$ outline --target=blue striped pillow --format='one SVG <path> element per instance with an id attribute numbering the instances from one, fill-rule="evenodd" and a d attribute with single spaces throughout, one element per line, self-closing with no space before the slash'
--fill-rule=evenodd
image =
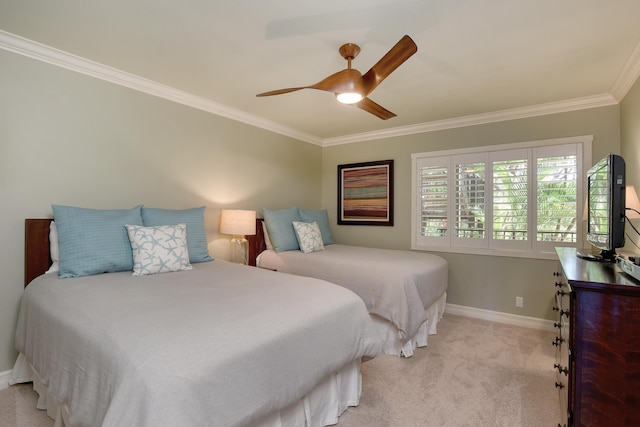
<path id="1" fill-rule="evenodd" d="M 211 261 L 213 258 L 209 255 L 207 238 L 204 223 L 204 214 L 205 206 L 181 210 L 150 208 L 142 207 L 142 217 L 145 226 L 156 226 L 186 224 L 187 243 L 189 255 L 189 262 L 196 263 Z"/>
<path id="2" fill-rule="evenodd" d="M 131 209 L 115 210 L 100 210 L 58 205 L 51 205 L 58 232 L 60 277 L 64 278 L 90 275 L 110 272 L 129 271 L 133 269 L 132 251 L 125 224 L 143 225 L 141 213 L 141 205 Z"/>
<path id="3" fill-rule="evenodd" d="M 269 237 L 275 252 L 280 252 L 292 250 L 299 250 L 299 246 L 293 226 L 293 221 L 300 221 L 299 211 L 297 207 L 293 207 L 288 209 L 274 210 L 263 209 L 263 214 Z"/>
<path id="4" fill-rule="evenodd" d="M 328 245 L 333 244 L 331 233 L 329 220 L 328 213 L 326 209 L 320 210 L 306 210 L 300 209 L 300 217 L 303 222 L 311 223 L 316 222 L 320 230 L 322 236 L 323 244 Z"/>

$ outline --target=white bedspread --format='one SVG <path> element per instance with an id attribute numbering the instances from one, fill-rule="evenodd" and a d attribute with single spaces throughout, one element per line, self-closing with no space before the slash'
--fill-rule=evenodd
<path id="1" fill-rule="evenodd" d="M 306 254 L 299 251 L 288 251 L 277 253 L 272 250 L 266 250 L 258 256 L 258 266 L 298 275 L 323 279 L 343 286 L 353 291 L 362 298 L 371 314 L 377 315 L 393 323 L 398 329 L 402 341 L 406 341 L 415 335 L 420 327 L 427 319 L 426 309 L 446 292 L 448 281 L 448 265 L 445 259 L 436 255 L 420 252 L 380 249 L 334 244 L 325 246 L 325 250 Z"/>
<path id="2" fill-rule="evenodd" d="M 61 280 L 53 273 L 36 278 L 25 290 L 16 333 L 16 346 L 36 370 L 57 402 L 69 408 L 71 425 L 103 426 L 224 426 L 247 425 L 279 408 L 283 408 L 309 392 L 322 378 L 363 355 L 377 355 L 380 347 L 361 299 L 347 289 L 319 280 L 303 278 L 219 261 L 193 265 L 195 270 L 139 277 L 124 272 Z"/>

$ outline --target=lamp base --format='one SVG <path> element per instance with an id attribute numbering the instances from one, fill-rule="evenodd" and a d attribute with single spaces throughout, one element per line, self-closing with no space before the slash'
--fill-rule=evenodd
<path id="1" fill-rule="evenodd" d="M 230 261 L 236 263 L 248 265 L 248 241 L 241 235 L 234 235 L 230 242 Z"/>

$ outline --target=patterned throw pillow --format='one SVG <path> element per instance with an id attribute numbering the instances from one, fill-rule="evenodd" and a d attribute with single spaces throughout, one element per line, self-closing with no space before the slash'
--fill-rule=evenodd
<path id="1" fill-rule="evenodd" d="M 131 244 L 133 256 L 133 275 L 137 276 L 193 269 L 189 259 L 185 224 L 146 227 L 137 225 L 126 225 Z"/>
<path id="2" fill-rule="evenodd" d="M 300 249 L 303 253 L 308 253 L 317 251 L 321 251 L 325 249 L 323 242 L 321 233 L 317 223 L 313 222 L 310 223 L 294 221 L 293 225 L 299 245 Z"/>

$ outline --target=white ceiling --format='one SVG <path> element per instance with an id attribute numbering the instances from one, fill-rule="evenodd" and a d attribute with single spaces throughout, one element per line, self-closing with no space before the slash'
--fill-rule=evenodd
<path id="1" fill-rule="evenodd" d="M 362 133 L 383 135 L 401 129 L 425 128 L 431 124 L 513 111 L 543 113 L 561 105 L 579 106 L 619 101 L 640 72 L 640 0 L 332 0 L 314 1 L 292 0 L 116 0 L 102 1 L 0 0 L 0 28 L 4 35 L 14 35 L 163 85 L 234 112 L 229 114 L 322 144 Z M 362 49 L 352 66 L 364 73 L 406 33 L 417 43 L 419 51 L 376 88 L 369 98 L 398 115 L 386 122 L 359 109 L 339 104 L 331 93 L 309 90 L 259 99 L 254 95 L 270 90 L 312 84 L 346 67 L 346 62 L 338 53 L 339 46 L 347 42 L 357 43 Z"/>

